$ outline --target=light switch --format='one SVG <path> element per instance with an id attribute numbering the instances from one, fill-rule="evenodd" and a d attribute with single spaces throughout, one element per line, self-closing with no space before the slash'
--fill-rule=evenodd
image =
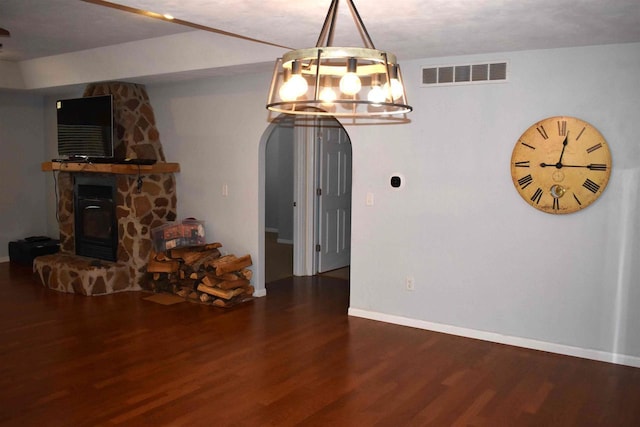
<path id="1" fill-rule="evenodd" d="M 366 195 L 366 206 L 373 206 L 374 204 L 374 194 L 370 192 L 369 191 Z"/>
<path id="2" fill-rule="evenodd" d="M 228 186 L 225 182 L 225 184 L 223 184 L 222 189 L 222 196 L 228 196 Z"/>

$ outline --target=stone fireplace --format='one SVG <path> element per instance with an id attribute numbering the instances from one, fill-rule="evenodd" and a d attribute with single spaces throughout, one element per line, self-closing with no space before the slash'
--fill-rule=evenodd
<path id="1" fill-rule="evenodd" d="M 176 193 L 174 172 L 179 171 L 179 165 L 166 163 L 156 127 L 154 115 L 144 86 L 118 82 L 90 84 L 85 91 L 84 96 L 112 94 L 114 101 L 114 116 L 116 123 L 116 151 L 128 158 L 154 159 L 158 162 L 153 165 L 70 163 L 44 163 L 43 170 L 57 170 L 58 209 L 61 249 L 60 253 L 35 258 L 34 273 L 44 286 L 64 292 L 94 295 L 147 288 L 146 269 L 152 249 L 151 229 L 176 219 Z"/>

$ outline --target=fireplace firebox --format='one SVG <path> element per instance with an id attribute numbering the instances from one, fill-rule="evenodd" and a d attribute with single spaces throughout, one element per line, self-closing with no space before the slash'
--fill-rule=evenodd
<path id="1" fill-rule="evenodd" d="M 117 186 L 115 176 L 90 175 L 92 176 L 76 175 L 74 181 L 75 243 L 76 255 L 112 261 L 117 261 L 118 235 L 118 226 L 116 214 L 116 194 Z"/>

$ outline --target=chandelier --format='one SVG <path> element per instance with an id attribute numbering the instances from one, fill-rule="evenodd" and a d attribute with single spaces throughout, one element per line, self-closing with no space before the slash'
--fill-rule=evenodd
<path id="1" fill-rule="evenodd" d="M 347 0 L 354 21 L 364 43 L 364 47 L 332 47 L 339 0 L 332 0 L 319 37 L 315 47 L 289 51 L 276 61 L 266 108 L 273 112 L 309 116 L 326 116 L 352 118 L 376 118 L 406 121 L 406 113 L 411 112 L 413 108 L 408 105 L 401 72 L 394 54 L 376 49 L 352 0 Z"/>

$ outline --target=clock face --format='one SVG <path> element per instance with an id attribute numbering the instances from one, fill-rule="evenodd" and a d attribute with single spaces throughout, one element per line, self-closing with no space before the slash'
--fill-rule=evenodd
<path id="1" fill-rule="evenodd" d="M 548 213 L 557 214 L 571 213 L 583 209 L 595 201 L 603 192 L 608 182 L 611 171 L 611 157 L 608 145 L 599 131 L 587 122 L 573 117 L 555 116 L 543 120 L 533 125 L 526 130 L 514 146 L 511 161 L 511 174 L 515 188 L 525 201 L 535 208 Z"/>

